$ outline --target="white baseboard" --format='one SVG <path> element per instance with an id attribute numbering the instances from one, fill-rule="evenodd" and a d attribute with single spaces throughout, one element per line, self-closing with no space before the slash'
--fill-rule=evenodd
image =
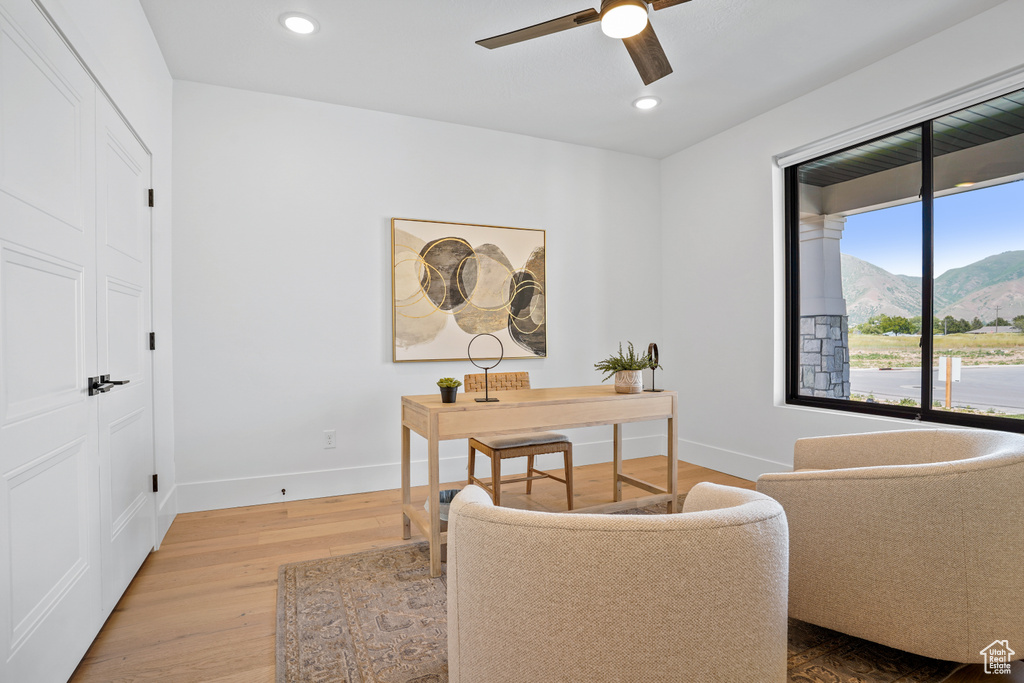
<path id="1" fill-rule="evenodd" d="M 172 487 L 163 497 L 158 496 L 157 509 L 157 527 L 156 548 L 158 549 L 178 511 L 178 506 L 177 485 Z"/>
<path id="2" fill-rule="evenodd" d="M 792 466 L 762 458 L 691 441 L 679 439 L 679 460 L 752 481 L 755 481 L 762 474 L 770 472 L 787 472 L 792 471 Z"/>
<path id="3" fill-rule="evenodd" d="M 183 513 L 375 491 L 400 488 L 401 478 L 400 462 L 385 464 L 317 471 L 287 473 L 256 477 L 185 483 L 178 483 L 172 491 L 175 495 L 177 512 Z M 665 436 L 639 436 L 623 439 L 624 460 L 665 453 Z M 611 441 L 573 443 L 573 464 L 577 466 L 611 461 Z M 439 473 L 441 482 L 465 481 L 466 475 L 466 456 L 440 458 Z M 422 460 L 412 460 L 412 486 L 427 485 L 426 462 Z M 503 463 L 503 475 L 525 471 L 525 463 L 517 459 Z M 537 466 L 542 468 L 561 469 L 560 456 L 552 455 L 549 462 L 539 455 Z M 479 475 L 488 465 L 487 457 L 478 458 L 477 469 Z"/>

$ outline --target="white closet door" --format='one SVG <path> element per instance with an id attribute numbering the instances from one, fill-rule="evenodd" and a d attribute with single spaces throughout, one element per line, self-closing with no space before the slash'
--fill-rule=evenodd
<path id="1" fill-rule="evenodd" d="M 112 609 L 155 544 L 155 506 L 152 482 L 154 467 L 152 371 L 148 337 L 151 328 L 150 297 L 150 246 L 151 234 L 148 192 L 150 185 L 150 156 L 104 97 L 97 97 L 97 259 L 98 343 L 99 374 L 109 375 L 111 380 L 128 382 L 96 397 L 99 414 L 99 436 L 101 539 L 104 613 Z"/>
<path id="2" fill-rule="evenodd" d="M 87 377 L 97 374 L 95 287 L 95 88 L 91 79 L 31 3 L 23 0 L 0 1 L 0 681 L 66 681 L 102 624 L 98 513 L 97 402 L 87 395 Z"/>

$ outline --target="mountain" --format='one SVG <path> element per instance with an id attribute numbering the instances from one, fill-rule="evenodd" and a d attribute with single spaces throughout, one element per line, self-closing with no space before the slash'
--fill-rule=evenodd
<path id="1" fill-rule="evenodd" d="M 982 260 L 960 268 L 950 269 L 937 278 L 935 282 L 935 294 L 937 306 L 947 306 L 955 303 L 974 293 L 998 284 L 1021 280 L 1024 276 L 1024 251 L 1009 251 L 987 257 Z"/>
<path id="2" fill-rule="evenodd" d="M 1024 249 L 991 256 L 963 267 L 948 270 L 935 280 L 936 315 L 941 318 L 950 315 L 968 320 L 978 316 L 987 322 L 995 318 L 995 307 L 999 306 L 999 316 L 1007 320 L 1024 313 Z M 841 254 L 842 284 L 851 327 L 879 314 L 896 315 L 911 318 L 921 314 L 921 278 L 894 274 L 866 261 L 847 254 Z"/>
<path id="3" fill-rule="evenodd" d="M 921 295 L 920 278 L 893 274 L 871 263 L 847 254 L 841 254 L 842 286 L 847 305 L 850 326 L 866 322 L 870 317 L 881 314 L 911 318 L 921 314 Z"/>
<path id="4" fill-rule="evenodd" d="M 987 322 L 995 319 L 995 307 L 999 306 L 999 316 L 1007 320 L 1024 313 L 1024 278 L 1007 282 L 1003 282 L 976 290 L 959 300 L 941 307 L 937 313 L 940 318 L 950 315 L 957 319 L 971 320 L 976 316 L 982 318 Z"/>

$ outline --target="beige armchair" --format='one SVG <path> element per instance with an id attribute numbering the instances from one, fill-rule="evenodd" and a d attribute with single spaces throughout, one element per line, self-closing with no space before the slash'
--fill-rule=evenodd
<path id="1" fill-rule="evenodd" d="M 800 439 L 796 442 L 793 473 L 761 475 L 756 488 L 779 501 L 786 511 L 790 533 L 789 616 L 899 649 L 931 657 L 961 662 L 984 661 L 980 651 L 997 639 L 1024 644 L 1024 435 L 985 431 L 933 429 Z"/>
<path id="2" fill-rule="evenodd" d="M 450 683 L 578 683 L 676 683 L 680 681 L 780 683 L 787 679 L 787 538 L 785 518 L 780 505 L 757 492 L 705 483 L 696 485 L 686 498 L 682 515 L 557 514 L 495 507 L 483 489 L 469 485 L 453 501 L 448 521 L 448 656 Z"/>

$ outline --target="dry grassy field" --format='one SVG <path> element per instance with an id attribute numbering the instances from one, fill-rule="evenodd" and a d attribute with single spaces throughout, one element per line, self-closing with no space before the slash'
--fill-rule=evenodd
<path id="1" fill-rule="evenodd" d="M 939 356 L 951 355 L 961 357 L 963 365 L 1024 365 L 1024 334 L 1015 332 L 994 334 L 961 334 L 939 335 L 934 338 L 934 351 L 933 366 L 937 365 Z M 849 338 L 851 368 L 910 367 L 920 367 L 920 337 L 911 335 L 892 337 L 873 335 L 851 334 Z"/>

